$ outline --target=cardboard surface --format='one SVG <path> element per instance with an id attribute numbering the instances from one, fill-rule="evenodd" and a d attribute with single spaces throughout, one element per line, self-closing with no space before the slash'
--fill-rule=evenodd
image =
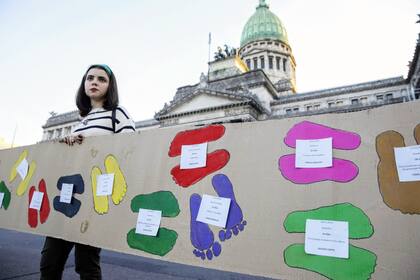
<path id="1" fill-rule="evenodd" d="M 420 234 L 420 214 L 415 206 L 406 211 L 406 205 L 412 205 L 411 201 L 400 201 L 413 198 L 419 206 L 420 182 L 409 182 L 411 198 L 391 188 L 404 189 L 404 185 L 395 181 L 395 175 L 387 175 L 393 164 L 385 163 L 385 169 L 378 172 L 377 136 L 389 130 L 398 132 L 404 139 L 405 145 L 415 145 L 414 130 L 420 122 L 419 102 L 410 102 L 353 113 L 321 115 L 310 117 L 237 124 L 226 124 L 224 135 L 208 143 L 208 154 L 218 150 L 226 150 L 230 156 L 226 164 L 220 164 L 209 174 L 188 186 L 177 186 L 170 172 L 180 162 L 180 156 L 169 156 L 168 152 L 172 141 L 178 132 L 196 128 L 173 128 L 150 130 L 128 134 L 87 138 L 82 145 L 70 146 L 56 142 L 52 142 L 0 151 L 0 178 L 12 194 L 8 209 L 0 208 L 0 227 L 42 235 L 48 235 L 122 252 L 186 264 L 282 279 L 339 279 L 335 272 L 325 271 L 328 267 L 348 273 L 356 273 L 352 279 L 420 279 Z M 283 140 L 292 128 L 304 121 L 354 133 L 361 137 L 361 145 L 354 149 L 333 148 L 333 156 L 339 169 L 325 172 L 326 178 L 318 179 L 311 183 L 293 183 L 294 173 L 287 176 L 279 170 L 279 157 L 294 153 L 294 148 L 287 146 Z M 350 244 L 358 248 L 350 250 L 350 261 L 340 263 L 335 260 L 298 256 L 299 248 L 288 246 L 304 243 L 304 235 L 298 225 L 302 218 L 312 214 L 328 220 L 331 213 L 338 219 L 349 219 Z M 213 226 L 208 227 L 214 235 L 214 241 L 197 234 L 191 234 L 191 227 L 202 227 L 191 222 L 190 203 L 195 204 L 203 194 L 229 195 L 229 189 L 234 191 L 236 213 L 231 220 L 238 219 L 242 226 L 232 226 L 233 235 L 224 241 L 219 235 L 220 228 Z M 143 250 L 131 248 L 127 241 L 127 235 L 136 225 L 138 207 L 149 203 L 148 208 L 162 208 L 161 240 L 138 240 L 130 243 L 140 245 Z M 109 196 L 107 213 L 101 214 L 95 211 L 92 187 L 91 172 L 94 167 L 103 174 L 116 169 L 116 181 L 120 181 L 121 195 L 125 192 L 123 180 L 126 184 L 126 191 L 122 199 Z M 57 183 L 61 177 L 77 174 L 83 178 L 84 188 L 75 187 L 72 201 L 78 200 L 80 207 L 73 216 L 55 210 L 53 201 L 60 193 Z M 28 211 L 30 189 L 42 191 L 44 179 L 49 201 L 49 213 Z M 21 185 L 24 180 L 13 175 L 12 168 L 26 149 L 28 162 L 36 164 L 27 187 Z M 193 254 L 196 245 L 205 246 L 203 239 L 211 240 L 212 260 L 206 254 L 205 261 Z M 341 176 L 347 175 L 346 168 L 358 171 L 352 177 L 340 181 Z M 352 256 L 352 252 L 367 257 L 361 265 L 350 262 L 365 259 Z M 392 142 L 381 137 L 380 148 Z M 382 160 L 389 160 L 392 156 L 382 155 Z M 247 221 L 242 231 L 243 220 Z M 390 207 L 383 201 L 389 201 Z"/>

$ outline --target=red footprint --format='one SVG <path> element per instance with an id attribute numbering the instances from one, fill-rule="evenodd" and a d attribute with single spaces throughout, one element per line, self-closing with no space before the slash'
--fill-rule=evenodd
<path id="1" fill-rule="evenodd" d="M 50 209 L 49 200 L 46 188 L 46 184 L 43 178 L 39 183 L 39 191 L 44 193 L 43 199 L 40 212 L 40 222 L 41 224 L 45 223 L 49 215 L 50 211 Z"/>
<path id="2" fill-rule="evenodd" d="M 205 167 L 198 168 L 192 169 L 180 169 L 180 164 L 171 169 L 171 174 L 175 183 L 183 187 L 188 187 L 195 183 L 199 181 L 206 176 L 222 168 L 226 165 L 229 160 L 230 156 L 229 152 L 225 150 L 217 150 L 207 155 L 207 163 Z"/>
<path id="3" fill-rule="evenodd" d="M 44 193 L 40 211 L 40 222 L 41 224 L 45 223 L 48 218 L 50 211 L 49 199 L 48 197 L 45 180 L 43 178 L 39 183 L 38 188 L 40 192 Z M 37 227 L 38 223 L 38 210 L 30 208 L 29 207 L 30 204 L 34 193 L 36 191 L 35 186 L 32 186 L 29 191 L 29 195 L 28 216 L 28 222 L 29 226 L 33 228 Z"/>
<path id="4" fill-rule="evenodd" d="M 225 129 L 224 125 L 212 125 L 198 129 L 183 131 L 178 133 L 173 140 L 169 149 L 168 156 L 173 157 L 181 155 L 181 149 L 182 145 L 186 145 L 201 144 L 201 143 L 214 141 L 220 138 L 224 135 Z"/>
<path id="5" fill-rule="evenodd" d="M 34 193 L 36 189 L 35 190 L 35 186 L 32 186 L 29 191 L 29 196 L 28 213 L 28 223 L 30 227 L 34 228 L 36 227 L 38 222 L 37 221 L 37 210 L 29 207 Z"/>

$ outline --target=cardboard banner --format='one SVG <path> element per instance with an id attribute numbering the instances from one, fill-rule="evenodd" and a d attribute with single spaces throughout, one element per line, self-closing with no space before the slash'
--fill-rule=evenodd
<path id="1" fill-rule="evenodd" d="M 158 129 L 120 135 L 85 138 L 83 145 L 69 146 L 55 141 L 0 151 L 0 227 L 41 235 L 52 236 L 121 252 L 197 266 L 282 279 L 420 279 L 420 181 L 400 181 L 393 148 L 420 145 L 420 102 L 409 102 L 355 113 L 322 115 L 249 123 Z M 318 140 L 332 138 L 332 144 L 311 146 L 312 141 L 307 142 L 301 158 L 309 167 L 296 167 L 296 140 Z M 416 153 L 412 152 L 409 165 L 400 165 L 409 178 L 417 178 Z M 324 167 L 309 166 L 318 160 L 332 162 L 332 166 Z M 188 154 L 182 154 L 183 146 L 207 143 L 205 149 L 184 147 Z M 180 166 L 182 156 L 190 167 L 182 170 Z M 203 152 L 206 158 L 204 167 L 194 167 L 195 162 L 203 162 Z M 209 196 L 205 206 L 201 205 L 204 194 Z M 201 207 L 203 219 L 196 220 Z M 139 211 L 146 214 L 139 218 Z"/>

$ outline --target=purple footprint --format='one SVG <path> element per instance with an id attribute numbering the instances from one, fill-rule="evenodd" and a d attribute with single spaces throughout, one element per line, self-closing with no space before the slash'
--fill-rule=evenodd
<path id="1" fill-rule="evenodd" d="M 227 219 L 226 230 L 219 230 L 219 237 L 220 241 L 224 241 L 231 238 L 233 232 L 233 235 L 238 235 L 240 231 L 243 231 L 245 226 L 247 223 L 243 218 L 243 213 L 235 198 L 232 184 L 227 176 L 223 174 L 216 174 L 212 179 L 212 184 L 214 189 L 219 197 L 230 198 L 231 202 Z"/>
<path id="2" fill-rule="evenodd" d="M 214 242 L 214 235 L 207 224 L 197 221 L 196 220 L 201 202 L 201 196 L 197 194 L 192 194 L 190 198 L 190 212 L 191 216 L 190 233 L 190 237 L 192 245 L 197 249 L 193 249 L 193 254 L 198 257 L 204 260 L 206 259 L 211 260 L 214 256 L 216 257 L 220 255 L 221 251 L 221 246 L 218 242 Z"/>

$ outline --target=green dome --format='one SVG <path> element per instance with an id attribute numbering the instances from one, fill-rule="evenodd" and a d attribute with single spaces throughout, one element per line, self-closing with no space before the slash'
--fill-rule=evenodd
<path id="1" fill-rule="evenodd" d="M 270 39 L 279 40 L 284 43 L 289 44 L 288 41 L 286 30 L 283 25 L 279 18 L 273 13 L 269 10 L 269 6 L 265 2 L 265 0 L 260 0 L 255 12 L 247 22 L 243 30 L 241 38 L 240 46 L 242 47 L 246 44 L 250 42 L 265 39 Z"/>

